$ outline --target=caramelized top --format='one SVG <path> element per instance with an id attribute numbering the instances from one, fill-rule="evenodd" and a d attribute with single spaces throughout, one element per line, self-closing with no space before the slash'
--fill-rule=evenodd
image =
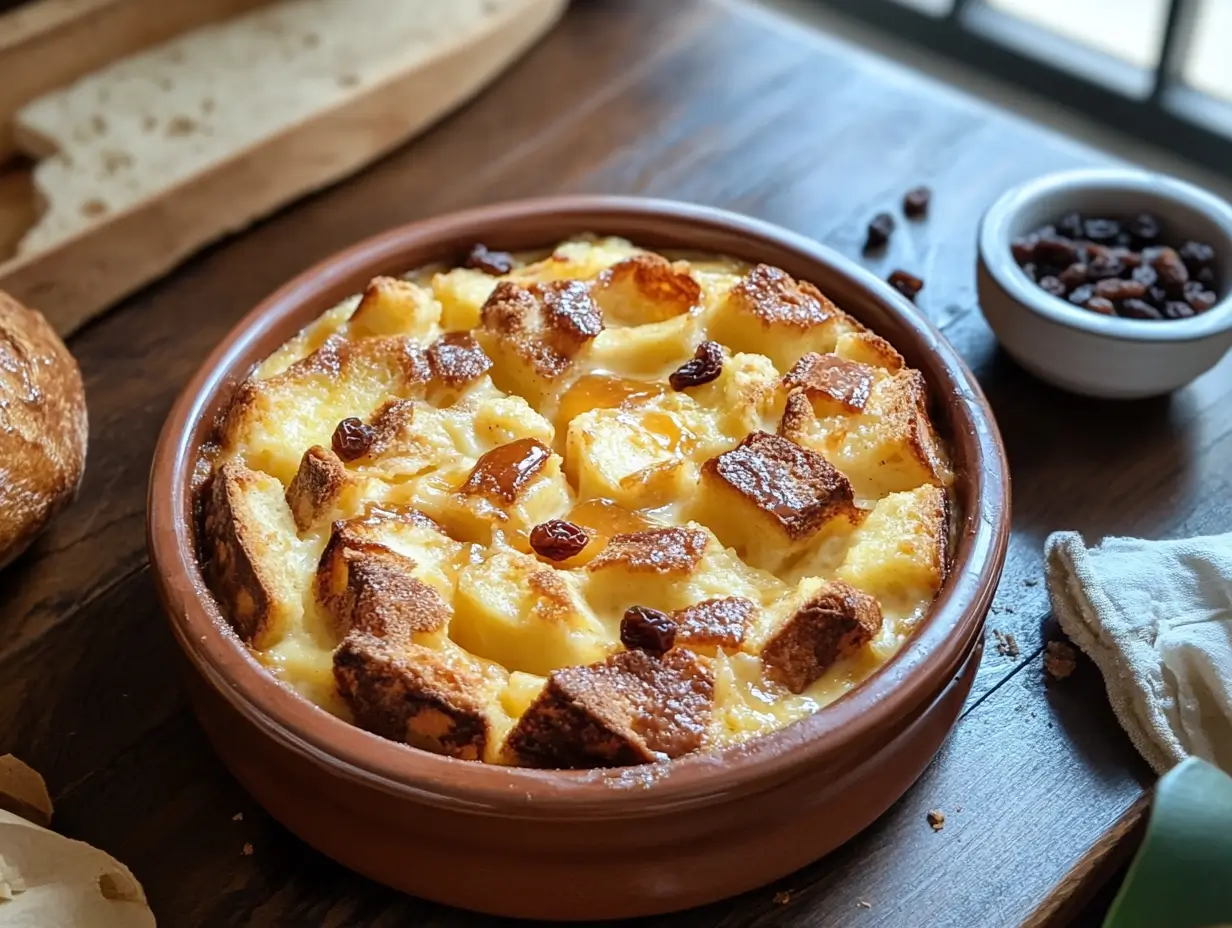
<path id="1" fill-rule="evenodd" d="M 536 439 L 524 438 L 499 446 L 480 457 L 461 488 L 461 492 L 473 495 L 483 495 L 494 501 L 510 503 L 516 501 L 522 489 L 544 468 L 551 454 L 548 448 Z"/>
<path id="2" fill-rule="evenodd" d="M 754 432 L 742 441 L 738 447 L 708 462 L 703 469 L 706 474 L 722 481 L 773 518 L 791 539 L 799 539 L 812 534 L 837 514 L 853 511 L 853 490 L 849 480 L 821 455 L 784 438 L 762 432 Z"/>
<path id="3" fill-rule="evenodd" d="M 659 762 L 745 740 L 802 718 L 859 683 L 893 653 L 926 611 L 944 576 L 947 534 L 944 454 L 929 419 L 924 380 L 885 342 L 833 304 L 813 285 L 774 267 L 695 255 L 655 254 L 618 239 L 583 239 L 535 256 L 471 249 L 464 264 L 379 278 L 288 341 L 235 392 L 204 489 L 204 573 L 241 638 L 274 676 L 329 711 L 383 737 L 459 759 L 554 768 L 583 768 Z"/>

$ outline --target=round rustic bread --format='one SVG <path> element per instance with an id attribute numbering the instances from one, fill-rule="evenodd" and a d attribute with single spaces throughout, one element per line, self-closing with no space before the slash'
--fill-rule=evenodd
<path id="1" fill-rule="evenodd" d="M 0 568 L 6 565 L 25 550 L 47 523 L 74 496 L 84 469 L 87 441 L 87 414 L 81 374 L 75 360 L 42 315 L 0 292 Z"/>

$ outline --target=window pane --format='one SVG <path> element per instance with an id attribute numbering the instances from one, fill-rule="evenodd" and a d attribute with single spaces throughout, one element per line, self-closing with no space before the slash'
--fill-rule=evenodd
<path id="1" fill-rule="evenodd" d="M 1167 13 L 1168 0 L 985 0 L 989 6 L 1139 67 L 1152 69 L 1157 65 Z M 1229 0 L 1215 0 L 1215 5 L 1226 6 Z"/>
<path id="2" fill-rule="evenodd" d="M 953 6 L 955 0 L 896 0 L 897 3 L 915 8 L 930 15 L 941 16 L 949 13 Z"/>
<path id="3" fill-rule="evenodd" d="M 1232 0 L 1197 0 L 1192 36 L 1192 45 L 1181 72 L 1187 83 L 1200 90 L 1212 95 L 1232 100 L 1232 57 L 1229 53 L 1228 44 L 1232 34 Z"/>

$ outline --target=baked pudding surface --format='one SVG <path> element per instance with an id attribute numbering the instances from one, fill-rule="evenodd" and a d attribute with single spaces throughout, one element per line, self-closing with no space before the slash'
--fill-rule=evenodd
<path id="1" fill-rule="evenodd" d="M 461 266 L 421 268 L 402 278 L 375 278 L 361 294 L 327 312 L 263 362 L 237 390 L 202 466 L 202 551 L 207 579 L 239 636 L 276 678 L 325 709 L 384 737 L 459 758 L 542 767 L 601 767 L 663 760 L 736 743 L 804 718 L 849 690 L 891 657 L 927 611 L 944 578 L 948 535 L 946 455 L 929 419 L 925 383 L 887 343 L 841 311 L 812 285 L 775 268 L 708 256 L 653 253 L 618 239 L 585 238 L 562 243 L 549 253 L 510 256 L 477 247 Z"/>

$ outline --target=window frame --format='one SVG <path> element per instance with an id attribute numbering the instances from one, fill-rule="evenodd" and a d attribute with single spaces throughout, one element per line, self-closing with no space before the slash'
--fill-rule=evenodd
<path id="1" fill-rule="evenodd" d="M 812 0 L 850 18 L 1035 93 L 1112 128 L 1183 157 L 1227 177 L 1232 177 L 1232 103 L 1212 96 L 1187 84 L 1182 75 L 1184 61 L 1192 43 L 1198 0 L 1169 0 L 1158 65 L 1145 69 L 1021 19 L 978 0 L 955 0 L 949 13 L 935 15 L 895 0 Z"/>

